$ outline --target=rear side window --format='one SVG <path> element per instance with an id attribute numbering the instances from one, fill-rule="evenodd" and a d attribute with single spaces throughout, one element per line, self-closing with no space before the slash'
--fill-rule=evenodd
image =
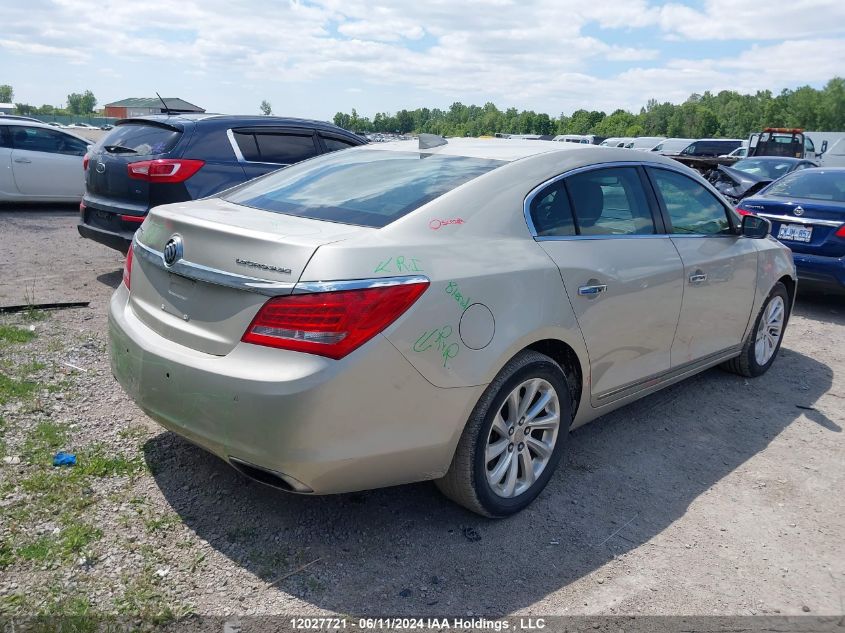
<path id="1" fill-rule="evenodd" d="M 579 235 L 609 235 L 655 234 L 655 227 L 653 217 L 637 169 L 630 167 L 591 170 L 568 177 L 566 181 L 572 204 Z"/>
<path id="2" fill-rule="evenodd" d="M 180 140 L 182 133 L 178 130 L 170 128 L 140 123 L 129 123 L 116 126 L 100 141 L 99 146 L 110 152 L 143 155 L 157 155 L 170 152 Z"/>
<path id="3" fill-rule="evenodd" d="M 233 134 L 235 141 L 245 161 L 260 162 L 261 160 L 254 134 L 234 131 Z"/>
<path id="4" fill-rule="evenodd" d="M 296 163 L 315 156 L 320 153 L 315 143 L 313 135 L 275 134 L 256 133 L 255 137 L 261 162 L 288 164 Z"/>
<path id="5" fill-rule="evenodd" d="M 549 186 L 534 197 L 531 203 L 530 212 L 535 231 L 537 236 L 574 236 L 576 232 L 571 205 L 563 181 L 561 180 Z"/>
<path id="6" fill-rule="evenodd" d="M 310 161 L 292 166 L 238 187 L 223 197 L 230 202 L 264 210 L 297 216 L 379 228 L 385 226 L 463 184 L 502 165 L 502 161 L 464 157 L 361 149 L 348 152 L 329 153 Z"/>
<path id="7" fill-rule="evenodd" d="M 682 153 L 704 156 L 717 156 L 723 154 L 727 154 L 740 147 L 742 143 L 741 141 L 699 141 L 687 147 Z"/>
<path id="8" fill-rule="evenodd" d="M 733 233 L 727 217 L 726 208 L 716 197 L 701 184 L 679 173 L 661 169 L 648 169 L 651 177 L 668 213 L 672 226 L 672 233 L 681 234 L 728 235 Z"/>

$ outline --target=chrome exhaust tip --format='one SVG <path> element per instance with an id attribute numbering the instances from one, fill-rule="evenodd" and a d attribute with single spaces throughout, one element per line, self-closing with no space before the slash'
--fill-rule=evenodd
<path id="1" fill-rule="evenodd" d="M 255 481 L 283 491 L 302 494 L 314 493 L 312 489 L 290 476 L 270 469 L 255 465 L 235 457 L 229 456 L 228 461 L 234 468 L 244 475 Z"/>

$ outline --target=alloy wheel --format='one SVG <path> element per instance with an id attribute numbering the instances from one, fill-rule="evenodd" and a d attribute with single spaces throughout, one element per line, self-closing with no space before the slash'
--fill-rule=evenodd
<path id="1" fill-rule="evenodd" d="M 785 317 L 785 303 L 782 297 L 774 296 L 767 306 L 760 320 L 755 341 L 755 361 L 762 366 L 769 362 L 776 350 L 783 333 Z"/>
<path id="2" fill-rule="evenodd" d="M 531 487 L 549 463 L 556 444 L 560 425 L 560 405 L 557 392 L 549 382 L 540 378 L 530 378 L 511 391 L 494 418 L 485 447 L 485 463 L 487 480 L 493 492 L 500 497 L 512 498 L 524 493 Z"/>

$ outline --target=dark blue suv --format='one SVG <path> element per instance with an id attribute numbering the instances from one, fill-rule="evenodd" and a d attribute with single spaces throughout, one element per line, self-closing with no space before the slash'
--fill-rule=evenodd
<path id="1" fill-rule="evenodd" d="M 321 154 L 364 144 L 367 140 L 329 123 L 309 120 L 262 116 L 242 116 L 203 114 L 182 114 L 178 115 L 157 115 L 121 120 L 83 159 L 86 189 L 80 208 L 79 234 L 125 253 L 135 232 L 151 207 L 206 197 L 271 171 Z"/>

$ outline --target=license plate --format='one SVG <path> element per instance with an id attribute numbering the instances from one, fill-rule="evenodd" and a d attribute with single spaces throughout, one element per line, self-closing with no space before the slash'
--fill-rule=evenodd
<path id="1" fill-rule="evenodd" d="M 811 226 L 807 226 L 792 224 L 783 224 L 780 227 L 777 237 L 781 239 L 800 242 L 810 242 L 813 228 Z"/>

